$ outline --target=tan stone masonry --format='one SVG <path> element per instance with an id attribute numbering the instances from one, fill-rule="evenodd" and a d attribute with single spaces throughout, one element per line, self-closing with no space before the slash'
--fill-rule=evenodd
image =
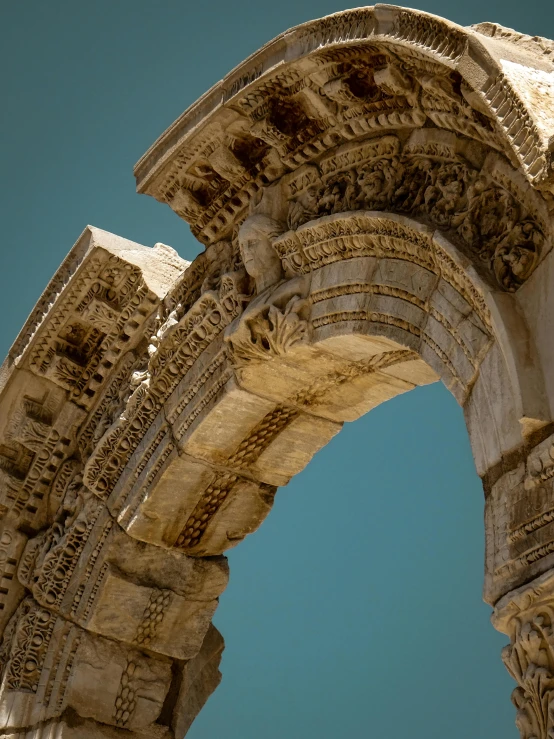
<path id="1" fill-rule="evenodd" d="M 502 658 L 518 685 L 513 695 L 523 739 L 552 739 L 554 726 L 554 258 L 552 251 L 554 200 L 554 43 L 487 23 L 467 29 L 421 12 L 380 5 L 341 13 L 297 27 L 277 37 L 210 90 L 162 135 L 136 166 L 138 190 L 168 205 L 187 222 L 206 250 L 190 264 L 162 243 L 148 248 L 88 226 L 48 286 L 9 353 L 0 374 L 0 664 L 0 731 L 12 739 L 182 738 L 218 682 L 223 639 L 210 623 L 229 573 L 224 553 L 263 523 L 279 486 L 286 485 L 346 423 L 413 387 L 442 380 L 463 408 L 477 470 L 484 483 L 486 550 L 484 598 L 494 609 L 494 625 L 511 638 Z"/>

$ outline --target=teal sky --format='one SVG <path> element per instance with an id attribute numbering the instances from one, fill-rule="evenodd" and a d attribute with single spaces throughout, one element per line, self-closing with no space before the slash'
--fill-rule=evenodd
<path id="1" fill-rule="evenodd" d="M 394 399 L 343 430 L 290 485 L 279 491 L 273 512 L 259 531 L 230 553 L 231 579 L 214 621 L 228 643 L 222 665 L 224 680 L 187 736 L 191 739 L 359 739 L 515 739 L 514 710 L 508 697 L 513 686 L 499 659 L 504 640 L 489 623 L 490 608 L 481 601 L 483 566 L 483 494 L 473 464 L 461 410 L 440 383 Z M 345 8 L 333 0 L 246 0 L 201 2 L 160 0 L 0 1 L 1 114 L 0 119 L 1 215 L 0 354 L 4 355 L 51 276 L 88 222 L 149 246 L 162 240 L 190 259 L 200 250 L 184 223 L 166 207 L 136 193 L 131 168 L 151 143 L 184 109 L 239 62 L 277 34 L 298 23 Z M 416 6 L 465 25 L 491 20 L 527 33 L 554 37 L 554 4 L 549 0 L 442 0 L 423 0 Z"/>

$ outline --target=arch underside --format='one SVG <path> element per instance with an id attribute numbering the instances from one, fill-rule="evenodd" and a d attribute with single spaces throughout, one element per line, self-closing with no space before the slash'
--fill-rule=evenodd
<path id="1" fill-rule="evenodd" d="M 547 296 L 552 257 L 551 101 L 554 51 L 546 40 L 531 39 L 488 23 L 469 31 L 416 11 L 381 6 L 342 13 L 287 32 L 248 60 L 180 118 L 136 165 L 139 189 L 170 205 L 207 247 L 191 265 L 162 243 L 150 249 L 89 226 L 52 280 L 10 352 L 0 378 L 0 629 L 5 630 L 1 646 L 0 729 L 13 738 L 182 737 L 220 678 L 218 667 L 223 641 L 210 622 L 229 575 L 224 552 L 255 530 L 269 513 L 275 495 L 343 426 L 381 403 L 416 386 L 442 380 L 463 408 L 477 469 L 484 482 L 487 549 L 484 598 L 496 608 L 496 625 L 513 639 L 503 659 L 520 685 L 515 698 L 522 735 L 547 739 L 551 718 L 535 706 L 537 690 L 548 705 L 550 682 L 536 686 L 519 649 L 538 613 L 548 613 L 554 561 L 554 436 L 547 374 L 528 308 L 531 291 Z M 536 650 L 550 650 L 547 631 L 538 636 Z M 553 646 L 542 667 L 554 671 Z"/>

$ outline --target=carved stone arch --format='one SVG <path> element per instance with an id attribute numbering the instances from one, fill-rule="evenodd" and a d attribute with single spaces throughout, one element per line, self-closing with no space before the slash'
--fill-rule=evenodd
<path id="1" fill-rule="evenodd" d="M 492 24 L 481 24 L 468 29 L 423 12 L 385 5 L 343 12 L 301 25 L 277 37 L 225 77 L 173 124 L 138 162 L 135 169 L 139 190 L 167 203 L 191 223 L 194 234 L 206 244 L 218 239 L 261 188 L 287 171 L 312 160 L 339 143 L 375 135 L 430 126 L 460 134 L 502 153 L 534 187 L 547 194 L 552 192 L 551 146 L 553 131 L 554 102 L 552 41 L 528 37 Z M 278 105 L 287 106 L 289 131 L 279 125 Z M 236 166 L 223 168 L 217 163 L 222 156 L 233 157 Z M 242 151 L 249 150 L 251 158 L 244 158 Z"/>
<path id="2" fill-rule="evenodd" d="M 149 737 L 179 739 L 218 682 L 222 639 L 210 622 L 228 575 L 224 552 L 258 527 L 270 510 L 277 487 L 285 484 L 347 423 L 398 393 L 441 378 L 463 407 L 476 465 L 484 484 L 486 545 L 485 598 L 495 609 L 494 624 L 512 638 L 502 657 L 518 685 L 513 697 L 523 738 L 548 739 L 554 730 L 554 354 L 551 337 L 554 303 L 553 213 L 554 43 L 487 23 L 466 29 L 421 12 L 379 5 L 336 14 L 287 31 L 248 59 L 180 117 L 136 165 L 138 189 L 171 206 L 207 248 L 190 264 L 162 243 L 150 249 L 89 226 L 45 290 L 10 352 L 0 375 L 0 657 L 0 729 L 13 739 Z"/>
<path id="3" fill-rule="evenodd" d="M 435 377 L 442 380 L 466 411 L 470 433 L 481 425 L 472 418 L 474 411 L 469 401 L 477 383 L 483 383 L 484 373 L 480 372 L 483 362 L 494 353 L 498 354 L 495 371 L 499 373 L 482 392 L 488 398 L 495 383 L 509 386 L 508 398 L 499 410 L 503 415 L 495 419 L 492 413 L 487 435 L 493 443 L 482 449 L 478 434 L 472 441 L 477 468 L 481 473 L 500 460 L 502 453 L 521 444 L 522 427 L 519 422 L 522 417 L 521 379 L 514 368 L 518 360 L 514 356 L 518 349 L 506 342 L 508 321 L 516 321 L 515 306 L 508 302 L 496 306 L 494 292 L 469 264 L 467 258 L 440 232 L 417 220 L 392 213 L 361 211 L 350 211 L 313 220 L 273 241 L 273 246 L 282 257 L 286 273 L 310 275 L 310 338 L 314 345 L 348 360 L 358 361 L 373 355 L 376 347 L 390 341 L 393 349 L 410 351 L 411 358 L 400 375 L 407 379 L 413 366 L 414 379 L 421 375 L 421 381 Z M 536 405 L 545 398 L 542 377 L 537 373 L 537 382 L 526 401 Z"/>
<path id="4" fill-rule="evenodd" d="M 285 277 L 276 311 L 273 296 L 254 310 L 255 301 L 225 332 L 239 385 L 253 393 L 286 404 L 292 402 L 313 414 L 339 423 L 351 421 L 382 402 L 415 386 L 441 379 L 463 407 L 475 461 L 487 493 L 533 440 L 550 435 L 551 429 L 544 403 L 546 392 L 537 354 L 533 352 L 531 334 L 518 312 L 514 297 L 495 290 L 472 268 L 466 256 L 440 232 L 417 220 L 385 212 L 353 211 L 320 217 L 272 239 L 272 246 L 281 258 Z M 505 579 L 499 585 L 496 560 L 510 555 L 492 550 L 489 545 L 485 598 L 493 604 Z M 525 571 L 512 576 L 512 584 L 525 579 Z M 512 341 L 515 326 L 520 341 Z M 533 415 L 523 410 L 540 409 Z M 283 345 L 272 337 L 280 335 Z"/>

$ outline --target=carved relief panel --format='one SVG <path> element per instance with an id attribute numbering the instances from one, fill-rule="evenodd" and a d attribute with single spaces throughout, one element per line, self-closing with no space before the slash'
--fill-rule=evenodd
<path id="1" fill-rule="evenodd" d="M 486 502 L 488 539 L 487 544 L 487 571 L 485 589 L 489 600 L 494 601 L 498 595 L 543 572 L 554 564 L 554 436 L 549 436 L 537 445 L 526 451 L 522 462 L 511 471 L 505 474 L 493 485 Z"/>
<path id="2" fill-rule="evenodd" d="M 526 82 L 540 79 L 543 94 L 551 47 L 492 27 L 469 31 L 427 15 L 390 6 L 353 10 L 291 30 L 226 78 L 161 137 L 137 166 L 139 189 L 170 205 L 208 248 L 190 265 L 161 243 L 151 250 L 89 227 L 49 285 L 10 352 L 0 390 L 0 631 L 5 628 L 1 647 L 0 727 L 12 737 L 75 739 L 77 729 L 96 737 L 150 736 L 165 739 L 182 735 L 217 682 L 222 642 L 209 623 L 228 578 L 224 552 L 258 527 L 272 507 L 277 487 L 286 484 L 348 422 L 402 392 L 441 378 L 465 410 L 474 449 L 488 447 L 474 458 L 487 484 L 487 598 L 494 603 L 509 589 L 539 575 L 554 562 L 554 444 L 544 413 L 528 416 L 519 397 L 519 355 L 533 359 L 532 342 L 504 319 L 517 294 L 551 250 L 552 202 L 550 95 L 538 114 L 528 102 Z M 553 737 L 552 582 L 548 574 L 496 603 L 496 625 L 511 636 L 503 659 L 518 685 L 513 697 L 525 739 Z M 510 59 L 535 60 L 532 73 L 504 58 L 510 43 Z M 499 387 L 487 397 L 484 380 Z"/>
<path id="3" fill-rule="evenodd" d="M 289 203 L 288 224 L 294 229 L 317 217 L 346 211 L 375 210 L 399 212 L 422 218 L 447 234 L 470 255 L 477 257 L 476 266 L 498 286 L 507 291 L 514 291 L 528 278 L 548 246 L 545 242 L 549 229 L 549 219 L 545 205 L 517 173 L 498 156 L 479 149 L 478 145 L 446 132 L 425 129 L 414 133 L 404 144 L 400 137 L 390 136 L 345 145 L 322 159 L 318 167 L 312 164 L 300 168 L 286 178 Z"/>
<path id="4" fill-rule="evenodd" d="M 72 401 L 88 409 L 94 401 L 105 376 L 117 362 L 124 348 L 130 348 L 139 328 L 156 308 L 157 299 L 141 278 L 140 270 L 116 256 L 98 251 L 75 277 L 68 294 L 63 293 L 49 317 L 49 328 L 35 340 L 30 350 L 29 365 L 34 372 L 51 380 L 68 391 Z"/>
<path id="5" fill-rule="evenodd" d="M 27 372 L 20 371 L 4 392 L 3 406 L 5 410 L 0 423 L 0 503 L 4 519 L 17 527 L 37 531 L 49 521 L 50 511 L 56 494 L 54 490 L 65 473 L 64 468 L 75 449 L 75 433 L 86 415 L 81 409 L 66 400 L 65 393 L 53 384 L 37 378 Z"/>

